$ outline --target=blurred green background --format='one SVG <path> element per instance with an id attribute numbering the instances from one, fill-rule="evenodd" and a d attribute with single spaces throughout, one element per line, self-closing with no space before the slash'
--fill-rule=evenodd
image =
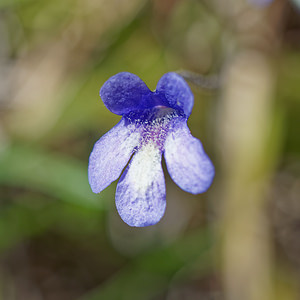
<path id="1" fill-rule="evenodd" d="M 299 129 L 300 101 L 300 24 L 299 3 L 277 0 L 269 5 L 254 4 L 260 1 L 225 0 L 62 0 L 0 0 L 0 299 L 51 300 L 142 299 L 273 300 L 300 299 L 300 150 Z M 165 171 L 167 190 L 167 212 L 159 224 L 145 228 L 130 228 L 119 218 L 114 205 L 115 182 L 98 196 L 91 192 L 87 178 L 88 157 L 94 143 L 120 119 L 105 108 L 98 95 L 100 87 L 111 76 L 122 71 L 136 73 L 153 90 L 160 77 L 166 72 L 186 70 L 218 79 L 218 89 L 205 89 L 190 81 L 196 102 L 188 123 L 193 135 L 200 139 L 216 167 L 216 177 L 208 193 L 194 196 L 180 190 Z"/>

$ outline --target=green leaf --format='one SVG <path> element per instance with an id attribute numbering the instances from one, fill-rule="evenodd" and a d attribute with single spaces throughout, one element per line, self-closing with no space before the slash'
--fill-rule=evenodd
<path id="1" fill-rule="evenodd" d="M 56 154 L 46 152 L 29 147 L 19 146 L 14 146 L 6 149 L 0 153 L 0 183 L 16 187 L 22 187 L 27 188 L 45 193 L 61 200 L 85 206 L 91 206 L 98 209 L 103 209 L 106 207 L 104 199 L 107 192 L 101 193 L 101 196 L 93 194 L 88 184 L 87 169 L 87 162 L 83 163 L 75 159 Z"/>

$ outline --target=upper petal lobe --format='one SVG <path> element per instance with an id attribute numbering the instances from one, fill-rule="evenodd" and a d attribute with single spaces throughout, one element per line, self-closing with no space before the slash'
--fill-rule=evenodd
<path id="1" fill-rule="evenodd" d="M 182 189 L 188 192 L 195 194 L 201 193 L 206 191 L 212 183 L 214 175 L 214 166 L 204 151 L 201 142 L 190 134 L 190 132 L 185 121 L 181 121 L 176 123 L 166 139 L 165 146 L 165 154 L 164 152 L 167 168 L 169 173 L 174 182 Z"/>
<path id="2" fill-rule="evenodd" d="M 191 113 L 194 101 L 193 95 L 188 85 L 182 77 L 175 73 L 169 72 L 162 76 L 157 85 L 156 89 L 156 93 L 165 97 L 167 101 L 169 106 L 173 108 L 178 108 L 182 109 L 188 118 Z"/>
<path id="3" fill-rule="evenodd" d="M 139 141 L 140 135 L 132 126 L 127 126 L 123 117 L 120 122 L 97 141 L 90 155 L 88 173 L 89 182 L 93 192 L 98 193 L 104 189 L 112 182 L 117 179 L 128 162 L 133 152 Z"/>
<path id="4" fill-rule="evenodd" d="M 131 226 L 142 227 L 156 224 L 161 219 L 164 214 L 166 206 L 166 196 L 164 176 L 161 165 L 161 151 L 151 143 L 149 143 L 142 148 L 134 155 L 130 164 L 122 175 L 122 176 L 117 186 L 116 195 L 116 206 L 119 213 L 124 222 Z"/>
<path id="5" fill-rule="evenodd" d="M 147 105 L 147 100 L 150 96 L 151 92 L 143 81 L 137 76 L 131 73 L 127 72 L 122 72 L 113 76 L 106 81 L 100 90 L 100 96 L 106 107 L 112 112 L 119 115 L 123 115 L 135 110 L 144 109 Z"/>

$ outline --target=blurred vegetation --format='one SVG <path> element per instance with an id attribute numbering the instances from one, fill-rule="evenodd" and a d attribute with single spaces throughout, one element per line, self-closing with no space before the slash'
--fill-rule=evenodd
<path id="1" fill-rule="evenodd" d="M 0 284 L 0 298 L 5 300 L 24 299 L 36 300 L 101 299 L 228 299 L 295 300 L 300 298 L 300 150 L 299 127 L 300 103 L 300 17 L 297 1 L 276 0 L 268 5 L 259 6 L 259 1 L 133 0 L 66 0 L 62 1 L 18 0 L 0 0 Z M 165 171 L 167 186 L 167 212 L 160 224 L 147 228 L 130 228 L 121 221 L 114 206 L 115 183 L 98 195 L 92 194 L 87 179 L 87 167 L 89 154 L 96 140 L 118 122 L 119 117 L 106 110 L 98 95 L 100 87 L 111 76 L 124 70 L 139 75 L 152 90 L 165 72 L 184 70 L 220 78 L 220 87 L 214 91 L 208 91 L 190 82 L 195 95 L 195 105 L 188 124 L 193 134 L 200 139 L 216 167 L 216 179 L 207 193 L 194 196 L 181 191 L 170 179 Z"/>

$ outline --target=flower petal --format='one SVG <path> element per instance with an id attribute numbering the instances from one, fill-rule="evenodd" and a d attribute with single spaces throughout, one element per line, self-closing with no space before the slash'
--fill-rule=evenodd
<path id="1" fill-rule="evenodd" d="M 161 163 L 161 151 L 151 144 L 147 144 L 134 155 L 130 164 L 122 175 L 122 176 L 117 186 L 116 195 L 116 206 L 119 213 L 124 222 L 131 226 L 142 227 L 156 224 L 161 219 L 164 214 L 166 206 L 166 198 L 165 183 Z"/>
<path id="2" fill-rule="evenodd" d="M 214 176 L 214 166 L 204 151 L 201 142 L 190 134 L 190 132 L 185 121 L 176 122 L 174 127 L 170 131 L 165 143 L 165 156 L 167 168 L 170 175 L 173 180 L 179 187 L 188 192 L 195 194 L 205 192 L 211 184 Z"/>
<path id="3" fill-rule="evenodd" d="M 191 114 L 192 109 L 194 101 L 193 95 L 188 85 L 182 77 L 175 73 L 171 72 L 162 76 L 157 85 L 156 89 L 156 93 L 164 95 L 170 107 L 175 108 L 181 108 L 184 112 L 187 117 Z"/>
<path id="4" fill-rule="evenodd" d="M 135 132 L 133 126 L 127 126 L 124 119 L 122 117 L 121 121 L 97 141 L 90 155 L 89 161 L 88 176 L 90 185 L 94 193 L 99 193 L 119 177 L 123 169 L 126 165 L 139 141 L 140 135 L 137 130 Z"/>
<path id="5" fill-rule="evenodd" d="M 137 76 L 131 73 L 127 72 L 122 72 L 113 76 L 105 82 L 100 91 L 100 96 L 104 103 L 107 108 L 112 112 L 119 115 L 123 115 L 135 110 L 140 109 L 146 108 L 145 105 L 147 102 L 147 98 L 151 97 L 151 92 L 143 81 Z"/>

